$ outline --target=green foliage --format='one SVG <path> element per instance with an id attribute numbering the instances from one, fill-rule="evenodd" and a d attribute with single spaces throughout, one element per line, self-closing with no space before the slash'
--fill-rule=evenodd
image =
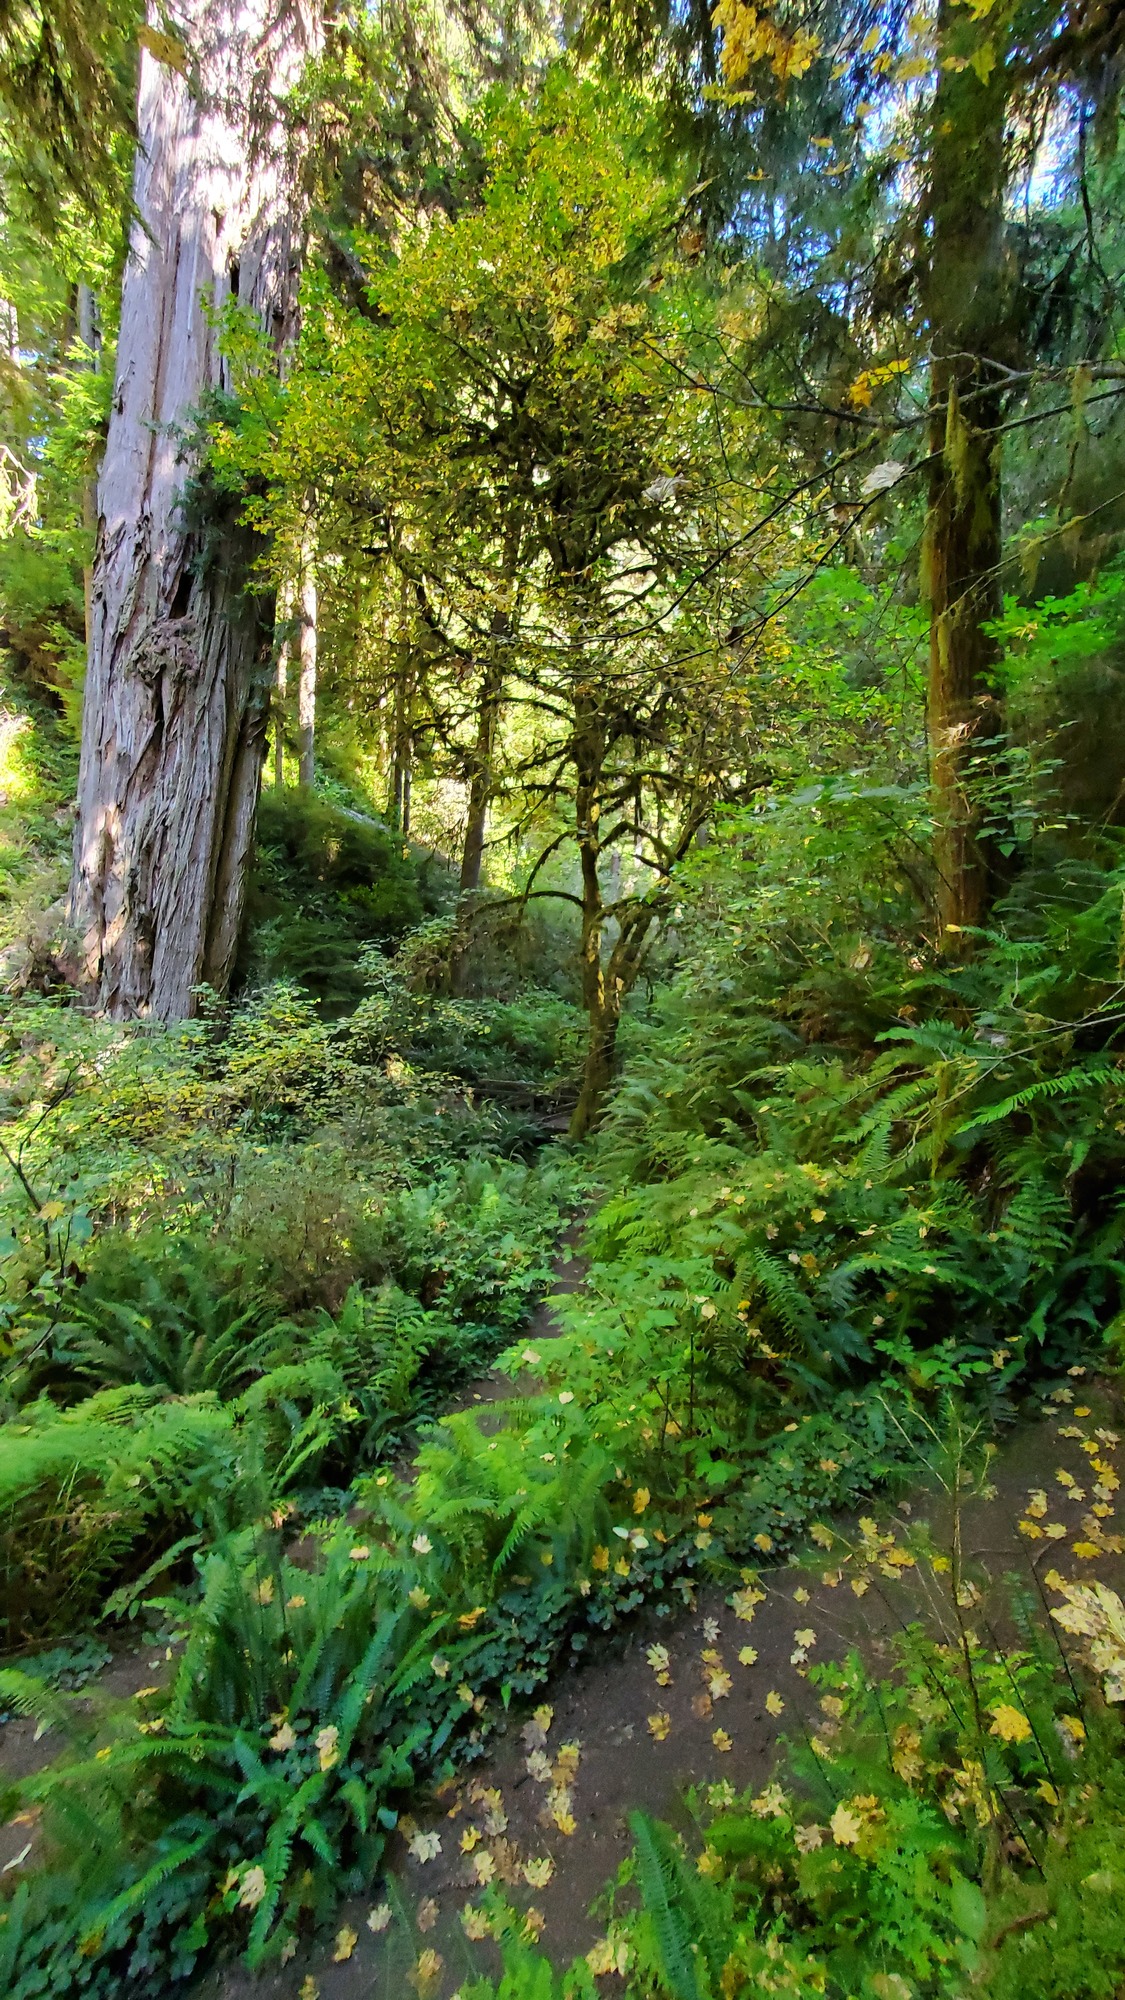
<path id="1" fill-rule="evenodd" d="M 623 1190 L 601 1208 L 593 1237 L 595 1289 L 620 1303 L 646 1272 L 662 1287 L 680 1329 L 696 1314 L 691 1344 L 701 1364 L 738 1382 L 747 1397 L 820 1398 L 833 1383 L 859 1379 L 891 1362 L 921 1391 L 962 1379 L 1005 1395 L 1028 1367 L 1054 1369 L 1098 1343 L 1120 1309 L 1123 1234 L 1118 982 L 1120 870 L 1080 861 L 1056 872 L 1050 896 L 1019 891 L 967 966 L 941 965 L 907 928 L 907 883 L 894 887 L 895 840 L 871 841 L 881 816 L 909 829 L 910 798 L 842 789 L 799 796 L 768 825 L 741 818 L 700 873 L 699 944 L 617 1094 L 603 1144 L 604 1169 Z M 782 856 L 798 846 L 814 857 L 787 885 Z M 707 926 L 709 898 L 722 898 L 725 927 Z M 758 848 L 757 872 L 746 875 L 741 843 Z"/>
<path id="2" fill-rule="evenodd" d="M 354 1006 L 365 989 L 361 961 L 365 946 L 388 946 L 435 908 L 449 886 L 437 859 L 404 849 L 388 828 L 356 811 L 303 791 L 264 791 L 259 809 L 257 863 L 249 891 L 249 929 L 243 956 L 258 980 L 292 979 L 310 992 L 330 1015 Z"/>
<path id="3" fill-rule="evenodd" d="M 568 1430 L 558 1410 L 529 1415 L 493 1449 L 464 1417 L 419 1454 L 414 1484 L 400 1486 L 384 1472 L 368 1486 L 362 1518 L 311 1531 L 297 1552 L 267 1520 L 226 1536 L 201 1560 L 198 1600 L 163 1600 L 162 1610 L 187 1632 L 173 1685 L 144 1711 L 109 1715 L 103 1743 L 27 1783 L 23 1795 L 42 1804 L 58 1856 L 58 1871 L 35 1881 L 12 1993 L 64 1992 L 77 1967 L 86 1962 L 93 1992 L 112 1992 L 122 1978 L 146 1993 L 187 1972 L 210 1939 L 242 1930 L 254 1960 L 283 1941 L 303 1916 L 327 1910 L 343 1885 L 364 1881 L 376 1863 L 402 1787 L 441 1764 L 456 1741 L 479 1742 L 493 1700 L 537 1686 L 581 1606 L 609 1468 L 601 1450 Z"/>

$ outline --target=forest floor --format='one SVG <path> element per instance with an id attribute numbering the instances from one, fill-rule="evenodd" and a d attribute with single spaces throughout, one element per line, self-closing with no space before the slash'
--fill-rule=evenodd
<path id="1" fill-rule="evenodd" d="M 772 1780 L 786 1744 L 825 1726 L 810 1668 L 858 1651 L 876 1678 L 890 1666 L 896 1633 L 911 1621 L 948 1626 L 949 1589 L 925 1559 L 908 1566 L 858 1564 L 858 1524 L 841 1519 L 832 1564 L 810 1545 L 809 1559 L 761 1571 L 761 1601 L 740 1618 L 721 1591 L 703 1589 L 679 1617 L 646 1612 L 555 1677 L 541 1705 L 512 1714 L 478 1761 L 403 1817 L 387 1856 L 390 1889 L 340 1904 L 330 1935 L 303 1948 L 288 1965 L 253 1975 L 239 1964 L 214 1969 L 195 1991 L 198 2000 L 403 2000 L 422 1952 L 440 1955 L 440 1975 L 425 1990 L 436 2000 L 448 2000 L 469 1977 L 499 1974 L 499 1950 L 473 1915 L 490 1880 L 522 1912 L 557 1966 L 593 1948 L 605 1931 L 597 1900 L 630 1851 L 629 1814 L 643 1809 L 692 1835 L 691 1792 L 719 1785 L 757 1794 Z M 968 1615 L 977 1631 L 1000 1647 L 1018 1638 L 1011 1605 L 1022 1594 L 1049 1627 L 1043 1581 L 1048 1572 L 1125 1587 L 1125 1556 L 1089 1542 L 1088 1450 L 1116 1464 L 1125 1418 L 1121 1389 L 1108 1381 L 1081 1381 L 1055 1401 L 1055 1413 L 1015 1425 L 999 1445 L 984 1495 L 967 1500 L 962 1517 L 965 1567 L 983 1586 Z M 934 1551 L 947 1547 L 949 1502 L 921 1472 L 911 1497 L 872 1508 L 881 1532 L 901 1537 L 927 1524 Z M 152 1643 L 123 1651 L 90 1683 L 89 1692 L 127 1698 L 168 1670 Z M 36 1742 L 32 1724 L 15 1719 L 0 1728 L 0 1770 L 13 1776 L 41 1766 L 54 1754 L 49 1736 Z M 466 1389 L 458 1408 L 511 1396 L 509 1379 L 494 1373 Z M 3 1829 L 0 1867 L 22 1864 L 35 1827 Z M 1038 1540 L 1025 1535 L 1028 1500 L 1045 1487 L 1051 1496 Z M 556 1270 L 559 1291 L 573 1290 L 583 1281 L 571 1249 Z M 538 1343 L 552 1337 L 551 1308 L 542 1305 L 529 1330 Z M 570 1814 L 552 1810 L 551 1793 L 561 1774 L 571 1790 Z M 1115 1522 L 1105 1519 L 1099 1530 L 1113 1544 Z"/>
<path id="2" fill-rule="evenodd" d="M 628 1816 L 639 1808 L 692 1835 L 691 1793 L 719 1785 L 759 1794 L 783 1758 L 785 1740 L 808 1736 L 825 1721 L 808 1668 L 858 1651 L 877 1678 L 891 1665 L 895 1636 L 913 1620 L 939 1630 L 948 1625 L 948 1589 L 925 1561 L 888 1571 L 860 1592 L 848 1558 L 834 1569 L 810 1544 L 809 1558 L 761 1572 L 762 1599 L 747 1622 L 718 1590 L 700 1590 L 694 1608 L 678 1617 L 645 1613 L 553 1679 L 542 1704 L 513 1714 L 482 1758 L 403 1817 L 387 1856 L 390 1892 L 341 1904 L 331 1939 L 304 1949 L 286 1968 L 253 1975 L 240 1966 L 222 1967 L 203 1982 L 196 2000 L 403 2000 L 422 1952 L 438 1953 L 441 1973 L 426 1993 L 447 2000 L 470 1978 L 500 1975 L 499 1948 L 472 1918 L 486 1882 L 495 1882 L 558 1967 L 594 1948 L 605 1933 L 603 1892 L 632 1848 Z M 1012 1606 L 1022 1595 L 1050 1626 L 1042 1579 L 1056 1567 L 1067 1577 L 1125 1587 L 1125 1558 L 1111 1549 L 1089 1554 L 1088 1523 L 1089 1446 L 1115 1465 L 1125 1424 L 1125 1400 L 1117 1383 L 1082 1381 L 1055 1403 L 1057 1414 L 1020 1423 L 1000 1443 L 985 1490 L 961 1512 L 965 1571 L 981 1580 L 981 1595 L 969 1614 L 976 1629 L 1000 1647 L 1018 1641 Z M 923 1477 L 910 1497 L 872 1510 L 887 1533 L 927 1527 L 939 1559 L 951 1536 L 949 1500 Z M 1030 1497 L 1047 1487 L 1050 1519 L 1034 1542 L 1019 1531 Z M 493 1375 L 470 1387 L 458 1406 L 509 1396 L 508 1378 Z M 550 1809 L 561 1760 L 563 1778 L 573 1771 L 571 1825 Z M 580 1286 L 583 1266 L 572 1253 L 556 1270 L 560 1292 Z M 537 1344 L 552 1337 L 551 1308 L 543 1305 L 529 1328 Z M 667 1684 L 660 1684 L 650 1653 L 665 1648 Z M 856 1522 L 832 1523 L 854 1550 Z"/>

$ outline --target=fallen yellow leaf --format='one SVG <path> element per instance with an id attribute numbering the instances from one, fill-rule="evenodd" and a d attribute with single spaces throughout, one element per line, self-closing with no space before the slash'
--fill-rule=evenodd
<path id="1" fill-rule="evenodd" d="M 829 1824 L 835 1844 L 842 1846 L 854 1846 L 858 1841 L 862 1832 L 862 1819 L 846 1805 L 840 1802 L 834 1811 Z"/>
<path id="2" fill-rule="evenodd" d="M 1031 1725 L 1026 1715 L 1009 1703 L 992 1704 L 989 1711 L 994 1718 L 989 1731 L 1003 1741 L 1017 1744 L 1030 1739 L 1032 1732 Z"/>

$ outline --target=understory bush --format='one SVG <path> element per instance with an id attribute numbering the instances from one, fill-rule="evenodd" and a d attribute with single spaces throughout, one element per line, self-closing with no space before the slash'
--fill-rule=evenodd
<path id="1" fill-rule="evenodd" d="M 660 1349 L 645 1366 L 681 1384 L 673 1421 L 684 1431 L 683 1384 L 692 1381 L 690 1425 L 739 1406 L 745 1423 L 892 1369 L 922 1393 L 974 1380 L 999 1405 L 1032 1373 L 1057 1371 L 1099 1348 L 1121 1313 L 1125 1239 L 1125 1096 L 1119 966 L 1125 874 L 1115 860 L 1061 866 L 1033 892 L 1026 881 L 964 962 L 934 958 L 893 889 L 893 843 L 860 848 L 869 813 L 891 805 L 847 795 L 789 806 L 773 825 L 749 814 L 729 823 L 726 849 L 701 868 L 691 966 L 670 989 L 616 1093 L 599 1151 L 599 1167 L 612 1190 L 590 1230 L 592 1303 L 574 1306 L 573 1339 L 552 1349 L 552 1367 L 614 1379 L 638 1330 Z M 809 876 L 782 892 L 781 856 L 811 818 Z M 893 807 L 908 826 L 908 800 Z M 821 905 L 833 886 L 833 918 Z"/>
<path id="2" fill-rule="evenodd" d="M 258 815 L 256 864 L 248 895 L 248 921 L 242 970 L 259 982 L 283 979 L 300 983 L 328 1016 L 352 1008 L 364 993 L 362 962 L 365 947 L 387 947 L 439 907 L 451 890 L 451 870 L 438 856 L 402 846 L 402 840 L 376 818 L 306 790 L 264 789 Z"/>

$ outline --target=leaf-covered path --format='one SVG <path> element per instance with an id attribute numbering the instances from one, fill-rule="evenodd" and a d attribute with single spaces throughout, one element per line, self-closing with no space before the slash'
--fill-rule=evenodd
<path id="1" fill-rule="evenodd" d="M 691 1832 L 691 1788 L 762 1792 L 777 1766 L 784 1739 L 831 1731 L 831 1708 L 809 1670 L 858 1648 L 876 1676 L 888 1665 L 895 1633 L 914 1618 L 948 1630 L 947 1502 L 930 1488 L 855 1523 L 836 1523 L 833 1549 L 808 1551 L 817 1561 L 763 1571 L 757 1586 L 736 1594 L 704 1593 L 681 1620 L 642 1618 L 587 1663 L 560 1673 L 541 1706 L 513 1717 L 483 1759 L 402 1821 L 390 1855 L 392 1887 L 340 1908 L 332 1935 L 285 1966 L 256 1977 L 232 1967 L 208 1979 L 198 2000 L 393 2000 L 409 1990 L 447 2000 L 468 1976 L 497 1972 L 500 1959 L 479 1910 L 486 1885 L 500 1886 L 557 1965 L 585 1952 L 607 1973 L 603 1922 L 588 1909 L 630 1850 L 629 1813 L 641 1808 Z M 984 1496 L 970 1500 L 962 1513 L 966 1568 L 984 1587 L 968 1586 L 966 1614 L 984 1640 L 1011 1643 L 1013 1601 L 1046 1607 L 1061 1601 L 1048 1579 L 1102 1580 L 1121 1589 L 1125 1566 L 1114 1520 L 1121 1433 L 1120 1397 L 1110 1386 L 1078 1384 L 1057 1394 L 1051 1413 L 1022 1426 L 1003 1443 Z M 926 1525 L 936 1562 L 914 1554 Z"/>

